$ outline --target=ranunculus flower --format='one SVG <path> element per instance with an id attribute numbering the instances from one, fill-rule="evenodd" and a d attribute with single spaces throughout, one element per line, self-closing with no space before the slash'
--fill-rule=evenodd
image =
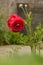
<path id="1" fill-rule="evenodd" d="M 18 14 L 14 14 L 10 16 L 7 21 L 7 24 L 10 30 L 14 32 L 21 32 L 19 31 L 23 30 L 24 26 L 24 22 L 23 18 L 17 15 Z"/>

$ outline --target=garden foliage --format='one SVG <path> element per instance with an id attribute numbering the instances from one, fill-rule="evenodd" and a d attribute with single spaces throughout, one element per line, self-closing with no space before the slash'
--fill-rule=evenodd
<path id="1" fill-rule="evenodd" d="M 38 23 L 34 31 L 33 30 L 32 23 L 31 25 L 32 21 L 32 12 L 30 11 L 31 12 L 27 12 L 27 10 L 23 10 L 25 9 L 21 6 L 20 6 L 22 9 L 24 13 L 26 18 L 25 17 L 24 21 L 28 28 L 27 31 L 29 31 L 27 35 L 24 34 L 20 32 L 17 33 L 9 31 L 9 29 L 8 29 L 6 24 L 8 16 L 4 16 L 2 13 L 0 16 L 0 45 L 12 44 L 23 45 L 29 45 L 30 46 L 32 51 L 33 51 L 33 48 L 35 52 L 36 50 L 37 45 L 39 49 L 39 53 L 40 51 L 40 46 L 43 42 L 43 26 L 39 21 L 39 25 Z"/>

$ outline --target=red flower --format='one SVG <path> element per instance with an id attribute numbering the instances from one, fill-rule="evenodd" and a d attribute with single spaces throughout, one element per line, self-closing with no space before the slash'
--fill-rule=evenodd
<path id="1" fill-rule="evenodd" d="M 23 30 L 24 26 L 24 22 L 23 18 L 22 18 L 16 14 L 12 14 L 14 15 L 11 15 L 8 19 L 7 23 L 10 30 L 14 32 L 21 32 L 19 31 Z"/>

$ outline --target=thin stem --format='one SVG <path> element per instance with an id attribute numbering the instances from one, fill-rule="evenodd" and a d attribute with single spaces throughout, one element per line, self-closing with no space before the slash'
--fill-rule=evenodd
<path id="1" fill-rule="evenodd" d="M 28 17 L 29 12 L 28 14 L 27 7 L 25 7 L 26 14 Z"/>
<path id="2" fill-rule="evenodd" d="M 39 45 L 39 56 L 40 54 L 40 43 Z"/>
<path id="3" fill-rule="evenodd" d="M 23 7 L 20 8 L 23 10 L 24 14 L 26 17 L 27 19 L 27 14 L 24 9 Z"/>

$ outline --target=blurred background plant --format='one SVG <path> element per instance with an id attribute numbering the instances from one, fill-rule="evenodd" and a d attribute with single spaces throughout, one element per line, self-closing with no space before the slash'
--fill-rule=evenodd
<path id="1" fill-rule="evenodd" d="M 21 33 L 16 33 L 8 31 L 6 32 L 4 37 L 7 43 L 10 44 L 14 44 L 21 45 L 25 45 L 26 44 L 28 39 L 26 35 L 25 36 Z"/>
<path id="2" fill-rule="evenodd" d="M 0 5 L 0 45 L 4 45 L 8 43 L 6 41 L 4 37 L 4 36 L 7 30 L 6 23 L 6 21 L 8 17 L 8 15 L 4 13 L 3 7 L 4 6 Z M 4 16 L 4 14 L 5 14 L 5 15 Z"/>
<path id="3" fill-rule="evenodd" d="M 36 53 L 36 51 L 38 45 L 39 53 L 40 55 L 40 47 L 43 42 L 42 38 L 43 40 L 43 26 L 42 28 L 43 25 L 39 22 L 36 27 L 34 31 L 33 32 L 32 21 L 32 12 L 30 11 L 29 13 L 27 10 L 27 5 L 25 5 L 25 9 L 24 10 L 23 5 L 19 5 L 19 7 L 23 10 L 25 17 L 25 21 L 24 19 L 26 26 L 27 24 L 28 29 L 26 30 L 29 31 L 27 35 L 28 39 L 28 44 L 31 48 L 32 52 L 34 52 Z"/>
<path id="4" fill-rule="evenodd" d="M 43 42 L 42 41 L 42 37 L 43 39 L 42 34 L 42 28 L 43 30 L 42 25 L 40 22 L 36 27 L 34 31 L 34 35 L 33 33 L 34 37 L 34 40 L 35 50 L 37 45 L 39 49 L 39 55 L 40 53 L 40 47 Z"/>
<path id="5" fill-rule="evenodd" d="M 13 32 L 9 31 L 9 29 L 7 27 L 6 22 L 8 17 L 7 13 L 4 17 L 3 12 L 1 6 L 0 7 L 0 45 L 8 45 L 12 44 L 23 45 L 29 45 L 31 48 L 32 52 L 35 52 L 36 54 L 36 50 L 38 46 L 39 52 L 40 55 L 40 47 L 43 42 L 43 24 L 39 23 L 36 27 L 34 31 L 33 32 L 32 21 L 32 12 L 30 11 L 29 13 L 26 9 L 27 5 L 25 5 L 25 9 L 24 10 L 23 5 L 18 6 L 23 10 L 24 13 L 26 18 L 24 19 L 25 23 L 27 26 L 26 31 L 28 32 L 27 35 L 24 34 L 20 32 L 18 33 Z M 28 29 L 27 30 L 27 28 L 28 28 Z"/>

